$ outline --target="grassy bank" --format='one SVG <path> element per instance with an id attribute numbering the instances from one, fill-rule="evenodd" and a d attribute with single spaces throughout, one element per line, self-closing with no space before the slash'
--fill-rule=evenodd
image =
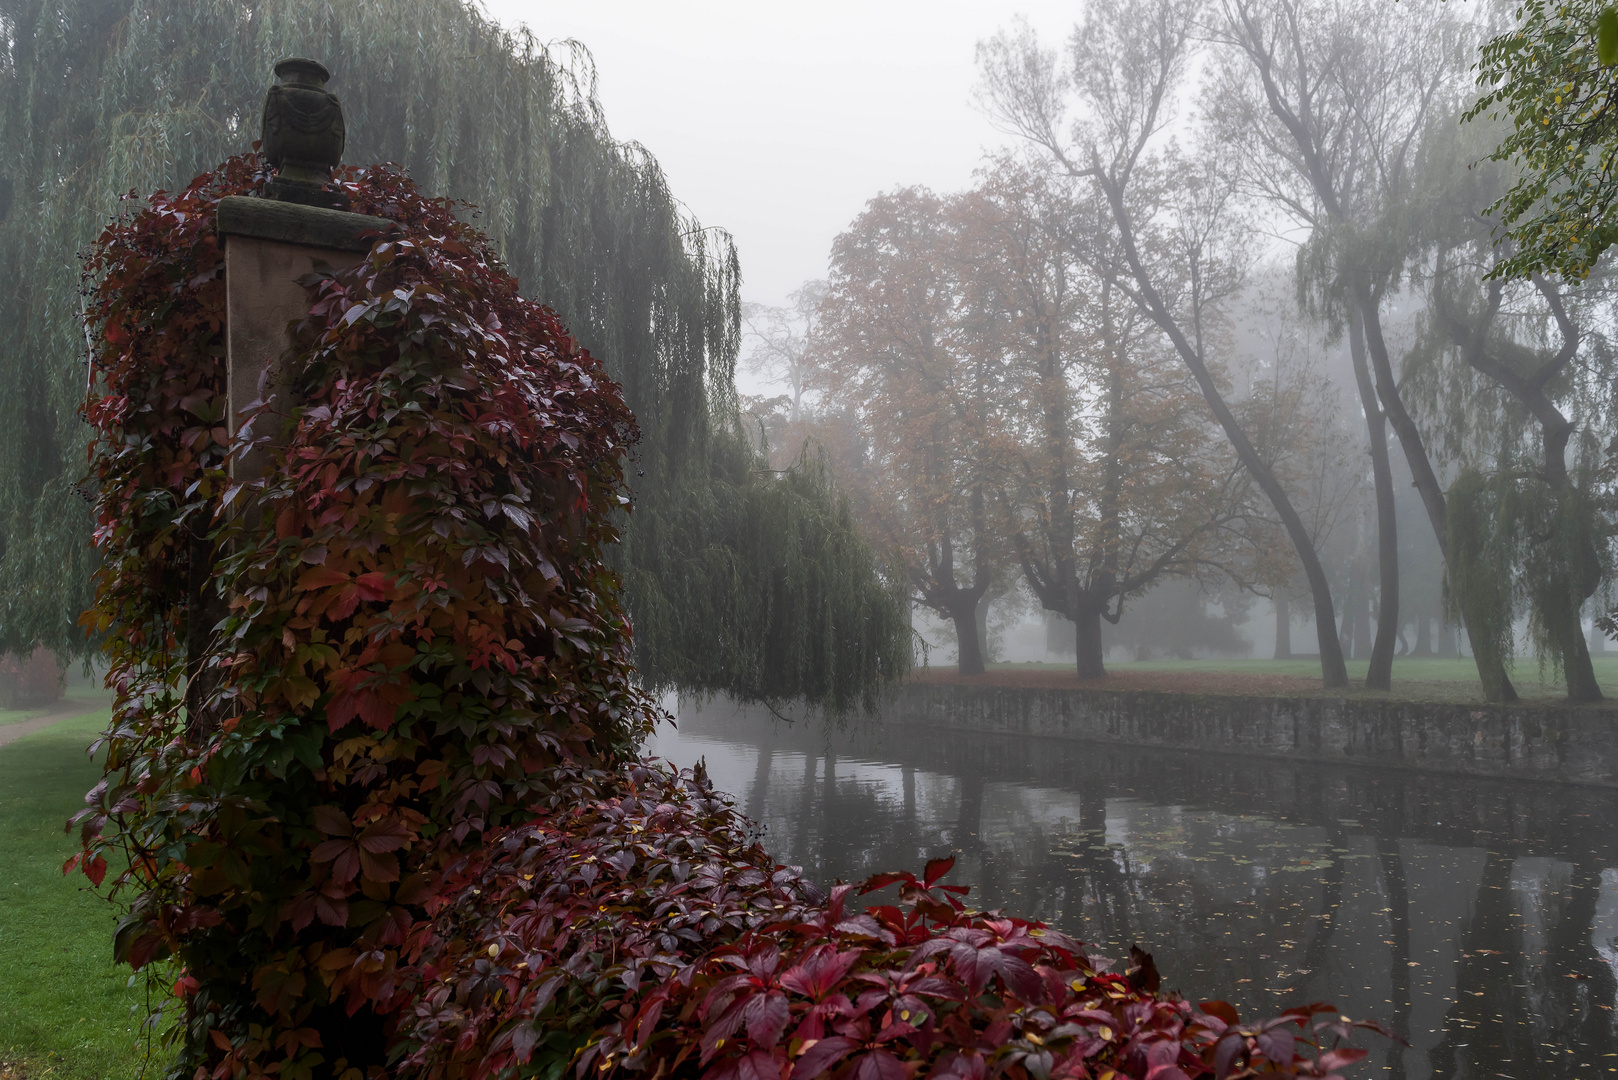
<path id="1" fill-rule="evenodd" d="M 142 1072 L 137 1036 L 143 990 L 127 987 L 128 970 L 114 967 L 111 955 L 112 907 L 89 890 L 82 874 L 64 878 L 59 868 L 75 847 L 63 824 L 82 804 L 82 795 L 99 780 L 100 768 L 84 751 L 106 720 L 104 695 L 84 700 L 93 709 L 0 747 L 0 1064 L 0 1074 L 9 1065 L 31 1080 L 52 1077 L 75 1080 L 124 1080 Z M 26 718 L 3 713 L 0 725 Z"/>

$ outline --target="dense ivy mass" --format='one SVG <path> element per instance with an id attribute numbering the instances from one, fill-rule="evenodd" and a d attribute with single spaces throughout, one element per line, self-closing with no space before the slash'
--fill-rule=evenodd
<path id="1" fill-rule="evenodd" d="M 823 472 L 810 468 L 778 483 L 737 423 L 733 377 L 739 338 L 739 262 L 728 236 L 695 222 L 673 197 L 656 162 L 639 146 L 613 141 L 594 93 L 594 74 L 583 50 L 501 28 L 464 0 L 247 0 L 0 0 L 0 315 L 10 329 L 0 352 L 0 570 L 0 648 L 23 651 L 40 640 L 64 656 L 88 648 L 75 619 L 91 603 L 88 511 L 76 492 L 86 433 L 76 416 L 85 386 L 77 252 L 90 244 L 127 190 L 175 189 L 253 139 L 271 66 L 287 54 L 318 57 L 332 69 L 347 119 L 349 161 L 402 163 L 425 189 L 478 205 L 477 221 L 528 293 L 557 311 L 584 346 L 605 359 L 643 433 L 627 472 L 637 509 L 613 558 L 625 579 L 641 677 L 650 686 L 729 691 L 745 698 L 807 696 L 839 710 L 858 704 L 909 663 L 908 619 L 851 526 Z M 737 617 L 749 632 L 725 636 L 718 629 Z"/>
<path id="2" fill-rule="evenodd" d="M 97 536 L 104 558 L 94 616 L 106 637 L 116 695 L 106 774 L 83 820 L 86 870 L 99 881 L 110 855 L 131 902 L 117 932 L 116 955 L 137 968 L 172 955 L 185 1005 L 182 1063 L 248 1073 L 326 1048 L 327 1059 L 374 1060 L 404 938 L 436 886 L 441 861 L 528 812 L 547 789 L 547 770 L 565 762 L 611 766 L 647 726 L 652 710 L 633 682 L 616 579 L 604 562 L 634 423 L 615 386 L 547 308 L 523 299 L 486 244 L 439 200 L 422 199 L 397 173 L 375 169 L 345 185 L 356 207 L 406 224 L 343 276 L 314 279 L 287 392 L 299 406 L 267 480 L 232 482 L 223 419 L 223 258 L 213 214 L 219 196 L 247 191 L 264 178 L 249 155 L 106 230 L 98 244 L 91 316 L 99 394 L 92 399 Z M 187 640 L 213 612 L 207 593 L 229 604 L 224 620 L 201 628 L 209 645 L 194 681 L 209 692 L 183 700 Z M 189 586 L 198 558 L 216 560 L 202 598 Z"/>
<path id="3" fill-rule="evenodd" d="M 1191 1003 L 1161 992 L 1151 956 L 1135 951 L 1125 974 L 1072 939 L 1037 922 L 966 908 L 963 887 L 940 884 L 954 860 L 933 859 L 920 879 L 909 873 L 878 874 L 860 886 L 836 885 L 828 899 L 744 839 L 744 821 L 705 783 L 637 765 L 627 770 L 612 798 L 581 798 L 547 817 L 508 832 L 458 866 L 433 923 L 421 927 L 421 988 L 399 1022 L 404 1074 L 441 1080 L 523 1076 L 702 1077 L 706 1080 L 907 1080 L 983 1080 L 987 1077 L 1182 1080 L 1268 1075 L 1329 1078 L 1367 1053 L 1342 1044 L 1356 1026 L 1327 1005 L 1311 1005 L 1245 1025 L 1227 1002 Z"/>

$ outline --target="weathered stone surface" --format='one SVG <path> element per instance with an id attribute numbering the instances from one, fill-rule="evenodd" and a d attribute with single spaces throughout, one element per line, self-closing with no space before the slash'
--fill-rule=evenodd
<path id="1" fill-rule="evenodd" d="M 279 443 L 287 401 L 276 402 L 279 375 L 275 367 L 291 345 L 290 326 L 308 313 L 307 291 L 297 281 L 321 265 L 340 270 L 359 261 L 363 256 L 352 249 L 321 248 L 238 233 L 227 235 L 225 253 L 227 305 L 227 429 L 233 438 L 241 425 L 243 412 L 262 395 L 270 404 L 268 412 L 260 416 L 254 433 Z M 262 476 L 267 456 L 261 449 L 232 460 L 232 475 L 244 479 Z M 272 204 L 304 214 L 337 212 L 286 204 Z"/>
<path id="2" fill-rule="evenodd" d="M 228 196 L 220 200 L 217 217 L 219 231 L 223 236 L 246 237 L 312 247 L 360 253 L 368 252 L 376 240 L 375 233 L 392 231 L 394 223 L 384 218 L 282 201 L 241 196 Z"/>
<path id="3" fill-rule="evenodd" d="M 1589 784 L 1618 788 L 1618 711 L 1599 707 L 1578 708 L 1559 704 L 1460 705 L 1326 697 L 1269 698 L 1141 692 L 988 687 L 909 683 L 896 691 L 883 709 L 883 722 L 946 730 L 1023 735 L 1316 761 Z"/>
<path id="4" fill-rule="evenodd" d="M 278 62 L 274 69 L 278 83 L 269 87 L 261 119 L 261 147 L 266 161 L 281 172 L 280 179 L 319 186 L 325 183 L 340 162 L 346 141 L 345 123 L 339 99 L 325 88 L 332 74 L 318 61 L 299 57 L 288 57 Z"/>

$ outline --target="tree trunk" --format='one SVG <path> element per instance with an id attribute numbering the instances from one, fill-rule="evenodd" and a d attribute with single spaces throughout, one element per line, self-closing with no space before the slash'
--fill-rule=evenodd
<path id="1" fill-rule="evenodd" d="M 981 661 L 983 665 L 994 660 L 990 646 L 990 639 L 987 624 L 987 617 L 991 603 L 991 597 L 986 592 L 976 605 L 974 614 Z"/>
<path id="2" fill-rule="evenodd" d="M 1445 495 L 1426 453 L 1423 441 L 1399 394 L 1369 282 L 1362 277 L 1355 284 L 1356 303 L 1363 316 L 1368 350 L 1375 374 L 1376 388 L 1384 410 L 1398 437 L 1415 486 L 1422 499 L 1442 555 L 1448 560 L 1447 507 Z M 1474 658 L 1486 699 L 1501 702 L 1517 701 L 1517 695 L 1505 670 L 1505 657 L 1496 655 L 1493 649 L 1478 650 L 1474 645 Z M 1462 607 L 1462 626 L 1469 626 L 1476 618 Z"/>
<path id="3" fill-rule="evenodd" d="M 1493 702 L 1509 702 L 1517 700 L 1517 695 L 1506 673 L 1506 664 L 1509 658 L 1493 643 L 1492 635 L 1474 635 L 1467 631 L 1465 640 L 1472 652 L 1472 657 L 1478 672 L 1485 700 Z M 1463 631 L 1469 626 L 1487 626 L 1489 617 L 1485 613 L 1477 611 L 1468 612 L 1467 598 L 1463 595 L 1460 599 Z"/>
<path id="4" fill-rule="evenodd" d="M 1076 668 L 1078 677 L 1082 680 L 1105 678 L 1101 624 L 1102 618 L 1099 610 L 1081 608 L 1075 612 Z"/>
<path id="5" fill-rule="evenodd" d="M 1418 614 L 1416 621 L 1416 641 L 1411 656 L 1427 657 L 1432 655 L 1431 619 L 1428 613 L 1424 610 Z"/>
<path id="6" fill-rule="evenodd" d="M 1274 659 L 1281 660 L 1290 659 L 1292 654 L 1290 634 L 1290 624 L 1291 620 L 1289 599 L 1283 592 L 1278 592 L 1272 599 L 1276 619 Z"/>
<path id="7" fill-rule="evenodd" d="M 1546 626 L 1562 658 L 1568 700 L 1575 702 L 1591 702 L 1603 700 L 1603 694 L 1596 679 L 1580 616 L 1581 604 L 1566 596 L 1558 606 L 1561 610 L 1546 613 L 1554 616 L 1546 621 Z"/>
<path id="8" fill-rule="evenodd" d="M 1099 171 L 1094 174 L 1108 200 L 1130 275 L 1135 279 L 1145 313 L 1162 329 L 1194 378 L 1240 460 L 1276 510 L 1302 564 L 1313 598 L 1323 686 L 1329 689 L 1347 687 L 1348 675 L 1336 634 L 1336 621 L 1329 583 L 1315 547 L 1314 540 L 1281 483 L 1257 451 L 1226 402 L 1198 346 L 1193 346 L 1155 287 L 1139 251 L 1121 186 Z"/>
<path id="9" fill-rule="evenodd" d="M 1439 658 L 1448 659 L 1459 659 L 1458 643 L 1455 629 L 1446 616 L 1441 615 L 1439 619 L 1439 628 L 1436 654 Z"/>
<path id="10" fill-rule="evenodd" d="M 1369 689 L 1386 690 L 1391 689 L 1391 670 L 1400 621 L 1400 604 L 1397 527 L 1394 490 L 1387 443 L 1386 418 L 1379 405 L 1366 361 L 1364 321 L 1357 307 L 1351 313 L 1349 334 L 1351 359 L 1365 417 L 1373 474 L 1377 522 L 1379 582 L 1377 630 L 1369 655 L 1369 665 L 1364 685 Z"/>
<path id="11" fill-rule="evenodd" d="M 1562 568 L 1558 577 L 1542 585 L 1549 599 L 1543 606 L 1544 622 L 1561 656 L 1568 699 L 1577 702 L 1601 701 L 1603 695 L 1596 680 L 1582 625 L 1582 610 L 1585 602 L 1598 588 L 1602 577 L 1599 556 L 1593 543 L 1586 537 L 1577 545 L 1580 558 L 1576 564 Z M 1563 507 L 1576 498 L 1572 482 L 1566 471 L 1566 446 L 1575 427 L 1546 402 L 1536 412 L 1541 414 L 1543 465 L 1544 477 Z M 1576 342 L 1570 331 L 1565 329 L 1570 339 Z"/>
<path id="12" fill-rule="evenodd" d="M 1357 582 L 1357 575 L 1352 575 L 1344 598 L 1342 615 L 1338 631 L 1338 641 L 1345 658 L 1355 658 L 1356 644 L 1355 634 L 1357 626 L 1355 613 L 1360 602 L 1360 595 Z"/>
<path id="13" fill-rule="evenodd" d="M 1548 304 L 1562 336 L 1562 344 L 1555 355 L 1526 378 L 1487 354 L 1488 327 L 1500 309 L 1504 289 L 1501 281 L 1490 282 L 1486 321 L 1466 332 L 1459 321 L 1451 318 L 1452 332 L 1470 366 L 1496 382 L 1528 408 L 1540 426 L 1543 458 L 1542 479 L 1562 504 L 1576 494 L 1566 469 L 1566 447 L 1575 428 L 1545 391 L 1545 386 L 1578 355 L 1581 336 L 1577 325 L 1567 314 L 1559 288 L 1537 274 L 1531 279 Z M 1592 701 L 1601 699 L 1580 622 L 1582 604 L 1597 590 L 1602 576 L 1594 543 L 1588 540 L 1580 545 L 1581 568 L 1561 567 L 1550 580 L 1540 583 L 1534 590 L 1544 601 L 1536 605 L 1563 666 L 1570 701 Z"/>
<path id="14" fill-rule="evenodd" d="M 1356 595 L 1352 613 L 1354 644 L 1351 655 L 1356 660 L 1369 659 L 1373 646 L 1370 624 L 1370 612 L 1371 600 L 1367 583 L 1362 578 L 1361 586 Z"/>
<path id="15" fill-rule="evenodd" d="M 955 627 L 958 644 L 958 672 L 963 675 L 982 675 L 985 669 L 976 608 L 976 604 L 968 600 L 960 610 L 951 610 L 950 617 Z"/>

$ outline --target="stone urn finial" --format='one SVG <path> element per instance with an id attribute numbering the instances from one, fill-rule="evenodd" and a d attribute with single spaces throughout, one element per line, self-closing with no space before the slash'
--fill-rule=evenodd
<path id="1" fill-rule="evenodd" d="M 307 204 L 343 208 L 348 200 L 339 192 L 326 189 L 333 168 L 340 162 L 345 143 L 345 130 L 341 106 L 336 96 L 324 88 L 331 72 L 315 60 L 291 57 L 278 61 L 273 70 L 279 82 L 268 89 L 262 116 L 262 155 L 278 174 L 265 186 L 265 197 Z"/>

